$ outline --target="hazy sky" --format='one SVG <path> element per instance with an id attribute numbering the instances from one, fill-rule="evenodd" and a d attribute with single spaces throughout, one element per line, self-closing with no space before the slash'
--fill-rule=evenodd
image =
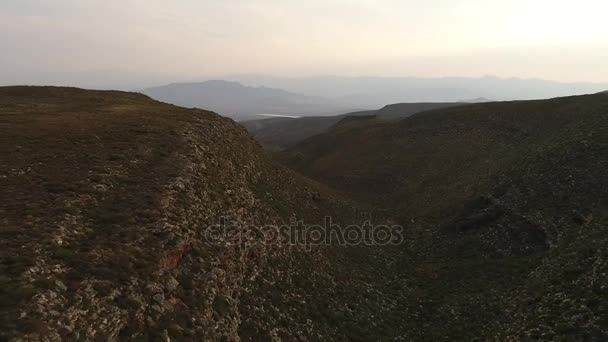
<path id="1" fill-rule="evenodd" d="M 480 76 L 489 74 L 505 77 L 533 77 L 565 81 L 608 82 L 608 1 L 602 0 L 224 0 L 0 0 L 0 83 L 15 82 L 43 77 L 52 78 L 55 73 L 96 73 L 111 78 L 115 75 L 157 75 L 181 80 L 244 73 L 259 73 L 286 76 L 331 75 L 406 76 Z"/>

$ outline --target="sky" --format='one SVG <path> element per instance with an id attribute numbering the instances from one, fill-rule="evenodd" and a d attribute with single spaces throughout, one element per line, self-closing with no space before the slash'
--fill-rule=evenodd
<path id="1" fill-rule="evenodd" d="M 159 80 L 191 80 L 203 77 L 214 78 L 237 74 L 262 74 L 293 77 L 324 75 L 403 77 L 485 76 L 539 78 L 562 81 L 608 82 L 608 0 L 274 0 L 0 0 L 0 84 L 70 80 L 74 82 L 155 82 Z"/>

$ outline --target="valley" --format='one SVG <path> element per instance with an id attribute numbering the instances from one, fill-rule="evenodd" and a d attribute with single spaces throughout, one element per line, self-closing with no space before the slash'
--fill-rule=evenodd
<path id="1" fill-rule="evenodd" d="M 299 1 L 1 0 L 0 9 L 0 342 L 242 342 L 411 341 L 604 342 L 608 340 L 608 1 L 494 0 L 323 0 Z"/>
<path id="2" fill-rule="evenodd" d="M 135 93 L 51 87 L 0 87 L 2 216 L 1 337 L 10 340 L 227 340 L 481 340 L 562 339 L 601 340 L 608 336 L 607 276 L 608 173 L 608 95 L 599 94 L 546 100 L 447 105 L 420 112 L 405 104 L 321 123 L 321 133 L 312 132 L 276 154 L 265 151 L 239 124 L 211 112 L 168 105 Z M 340 230 L 367 222 L 400 226 L 402 239 L 394 244 L 281 244 L 257 237 L 263 226 L 281 226 L 299 219 L 309 225 L 321 225 L 329 215 Z M 230 240 L 231 235 L 208 235 L 222 219 L 243 234 L 245 225 L 255 230 L 248 240 Z M 389 108 L 391 118 L 381 118 Z M 268 120 L 317 120 L 274 118 Z"/>

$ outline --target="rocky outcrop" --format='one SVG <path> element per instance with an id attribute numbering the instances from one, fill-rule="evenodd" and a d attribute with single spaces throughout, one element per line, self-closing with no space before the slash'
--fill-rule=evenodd
<path id="1" fill-rule="evenodd" d="M 235 123 L 210 112 L 183 109 L 153 101 L 138 95 L 59 88 L 37 89 L 10 88 L 0 90 L 3 116 L 10 119 L 2 132 L 2 149 L 9 150 L 2 171 L 4 213 L 3 266 L 9 267 L 10 259 L 22 253 L 28 266 L 15 270 L 6 281 L 17 292 L 27 292 L 3 309 L 2 336 L 18 341 L 101 340 L 239 340 L 238 330 L 241 319 L 238 308 L 241 289 L 254 279 L 269 257 L 278 258 L 286 252 L 274 245 L 230 240 L 222 234 L 210 236 L 210 232 L 222 219 L 236 227 L 259 227 L 287 222 L 291 216 L 312 220 L 323 218 L 318 202 L 321 196 L 334 198 L 326 210 L 336 207 L 352 214 L 351 204 L 267 160 L 259 146 Z"/>

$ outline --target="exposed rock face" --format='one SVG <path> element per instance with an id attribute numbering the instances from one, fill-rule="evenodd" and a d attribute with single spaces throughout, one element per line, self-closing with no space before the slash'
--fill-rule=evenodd
<path id="1" fill-rule="evenodd" d="M 5 271 L 3 300 L 2 335 L 20 340 L 68 340 L 181 339 L 238 340 L 240 291 L 244 285 L 254 279 L 268 257 L 285 253 L 280 248 L 258 244 L 233 243 L 209 238 L 206 234 L 222 217 L 233 224 L 257 226 L 285 222 L 292 216 L 308 219 L 322 218 L 324 214 L 309 194 L 327 191 L 271 163 L 244 130 L 231 121 L 209 112 L 185 109 L 156 102 L 137 94 L 86 91 L 61 88 L 19 88 L 0 89 L 1 114 L 7 125 L 2 126 L 2 174 L 3 231 L 2 252 Z M 353 213 L 350 204 L 336 197 L 326 209 L 341 208 L 347 213 Z"/>

